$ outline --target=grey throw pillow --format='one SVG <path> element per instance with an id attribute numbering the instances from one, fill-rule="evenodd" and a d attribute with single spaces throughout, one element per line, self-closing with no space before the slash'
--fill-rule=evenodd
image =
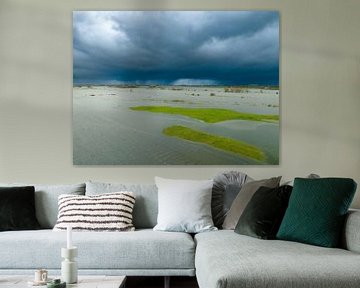
<path id="1" fill-rule="evenodd" d="M 209 231 L 218 229 L 213 224 L 211 213 L 211 193 L 213 184 L 213 180 L 195 181 L 197 180 L 178 180 L 155 177 L 155 182 L 158 189 L 158 200 L 159 210 L 157 220 L 157 224 L 153 230 L 195 233 Z"/>
<path id="2" fill-rule="evenodd" d="M 272 188 L 278 187 L 281 179 L 281 175 L 280 177 L 276 177 L 272 178 L 249 182 L 243 185 L 237 196 L 233 202 L 231 207 L 224 220 L 223 226 L 222 224 L 223 229 L 234 230 L 239 219 L 250 200 L 258 189 L 262 186 Z"/>
<path id="3" fill-rule="evenodd" d="M 219 174 L 214 178 L 214 183 L 212 191 L 212 204 L 211 202 L 213 222 L 216 227 L 221 228 L 225 218 L 233 202 L 240 190 L 244 183 L 253 180 L 244 173 L 236 171 L 227 171 Z"/>

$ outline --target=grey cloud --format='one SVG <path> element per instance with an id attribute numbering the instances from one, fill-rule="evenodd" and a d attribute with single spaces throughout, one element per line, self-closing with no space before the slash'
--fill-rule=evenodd
<path id="1" fill-rule="evenodd" d="M 233 84 L 240 80 L 274 84 L 278 84 L 279 34 L 279 17 L 277 12 L 261 11 L 199 12 L 74 12 L 74 29 L 73 34 L 74 42 L 74 82 L 96 82 L 116 80 L 127 82 L 138 82 L 152 80 L 163 84 L 175 82 L 179 79 L 206 79 L 215 83 Z"/>

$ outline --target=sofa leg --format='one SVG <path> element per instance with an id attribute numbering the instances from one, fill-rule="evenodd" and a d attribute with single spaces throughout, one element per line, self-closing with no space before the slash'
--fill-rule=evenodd
<path id="1" fill-rule="evenodd" d="M 170 276 L 164 276 L 164 288 L 170 288 Z"/>

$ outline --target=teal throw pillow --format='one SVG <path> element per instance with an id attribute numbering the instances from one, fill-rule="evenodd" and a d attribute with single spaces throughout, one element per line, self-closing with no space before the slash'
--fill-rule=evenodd
<path id="1" fill-rule="evenodd" d="M 314 245 L 326 247 L 338 247 L 345 216 L 354 196 L 356 189 L 356 182 L 348 178 L 323 178 L 313 179 L 295 178 L 294 185 L 286 212 L 278 232 L 277 239 L 283 240 L 294 241 Z"/>

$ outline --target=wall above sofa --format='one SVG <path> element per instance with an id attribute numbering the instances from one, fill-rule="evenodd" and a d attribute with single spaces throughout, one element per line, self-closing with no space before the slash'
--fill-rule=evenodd
<path id="1" fill-rule="evenodd" d="M 304 176 L 313 172 L 323 176 L 341 176 L 354 178 L 360 184 L 360 136 L 358 132 L 360 100 L 358 96 L 360 72 L 360 40 L 358 34 L 360 3 L 355 0 L 348 0 L 345 4 L 335 0 L 324 2 L 320 0 L 309 3 L 301 1 L 237 1 L 233 0 L 221 1 L 145 1 L 79 1 L 13 0 L 0 1 L 0 35 L 2 42 L 0 49 L 0 178 L 1 182 L 50 183 L 81 182 L 89 179 L 107 181 L 153 183 L 154 176 L 207 179 L 224 170 L 234 170 L 244 171 L 254 178 L 282 175 L 285 180 L 297 176 Z M 279 11 L 281 25 L 280 96 L 281 120 L 280 165 L 266 167 L 252 166 L 72 166 L 72 10 L 170 10 L 227 10 L 270 9 Z M 359 192 L 354 201 L 354 207 L 360 207 Z"/>

